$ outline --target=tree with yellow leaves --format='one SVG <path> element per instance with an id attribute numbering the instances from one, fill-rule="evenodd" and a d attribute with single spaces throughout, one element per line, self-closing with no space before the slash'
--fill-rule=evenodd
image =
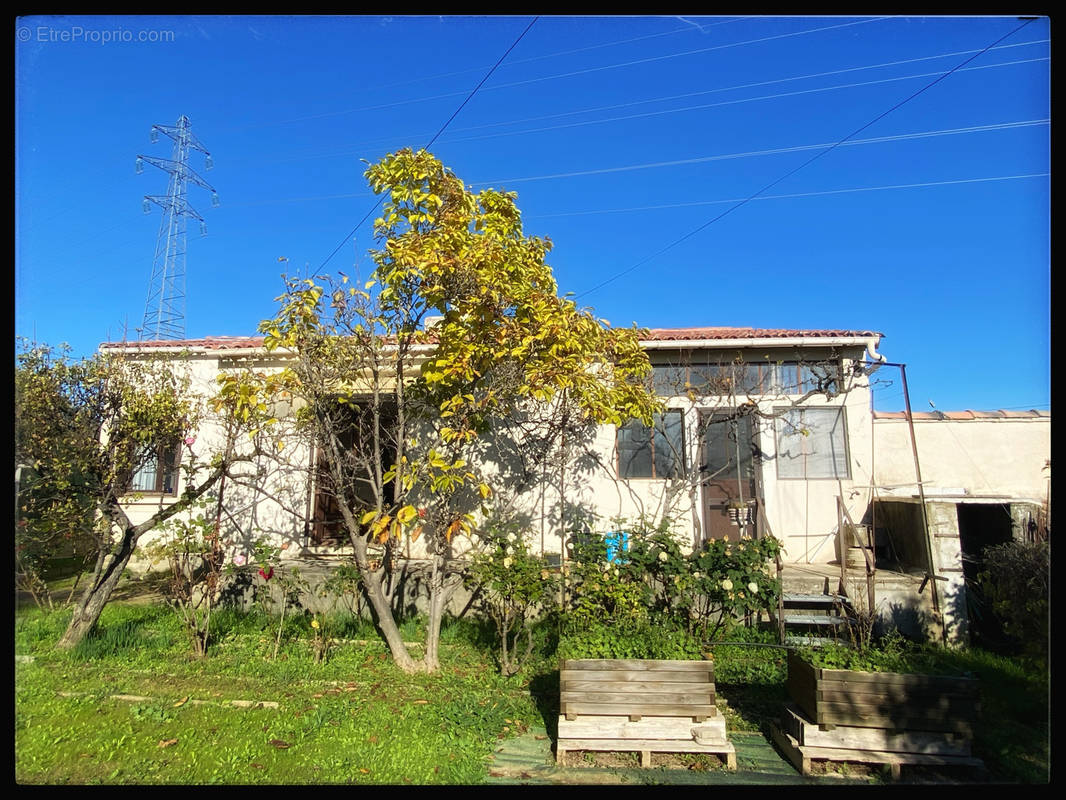
<path id="1" fill-rule="evenodd" d="M 551 242 L 524 234 L 514 194 L 488 189 L 474 194 L 430 152 L 402 150 L 368 167 L 366 176 L 374 193 L 385 195 L 382 214 L 373 227 L 378 247 L 369 253 L 374 265 L 369 282 L 354 284 L 349 278 L 289 279 L 277 315 L 261 324 L 268 350 L 284 349 L 291 354 L 290 367 L 272 378 L 300 401 L 296 419 L 310 433 L 319 450 L 324 482 L 329 486 L 353 550 L 367 598 L 396 663 L 406 671 L 438 669 L 439 630 L 445 604 L 461 580 L 456 562 L 458 539 L 475 535 L 477 510 L 487 513 L 497 493 L 476 456 L 480 441 L 518 421 L 552 432 L 638 418 L 649 423 L 658 403 L 644 385 L 649 366 L 634 329 L 614 329 L 559 293 L 546 259 Z M 403 546 L 416 540 L 426 553 L 422 578 L 428 588 L 430 622 L 422 660 L 413 658 L 401 639 L 390 600 Z"/>

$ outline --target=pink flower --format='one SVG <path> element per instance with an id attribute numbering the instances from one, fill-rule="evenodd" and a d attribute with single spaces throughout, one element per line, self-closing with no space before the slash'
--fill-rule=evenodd
<path id="1" fill-rule="evenodd" d="M 243 566 L 247 560 L 245 555 L 241 554 L 238 554 L 233 557 L 233 563 L 237 566 Z"/>
<path id="2" fill-rule="evenodd" d="M 185 437 L 184 442 L 188 447 L 194 444 L 196 440 L 195 436 L 190 435 L 190 436 Z"/>
<path id="3" fill-rule="evenodd" d="M 268 572 L 261 568 L 259 571 L 259 575 L 266 581 L 268 581 L 273 577 L 274 573 L 273 567 L 270 567 Z"/>

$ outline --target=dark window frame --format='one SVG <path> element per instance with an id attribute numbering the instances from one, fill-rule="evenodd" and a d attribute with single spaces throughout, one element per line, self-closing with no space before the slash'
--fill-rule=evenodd
<path id="1" fill-rule="evenodd" d="M 155 448 L 154 457 L 142 456 L 140 465 L 131 472 L 128 493 L 134 493 L 165 496 L 177 496 L 180 479 L 180 467 L 182 458 L 181 441 L 171 444 L 158 444 L 150 446 Z M 155 473 L 153 486 L 149 488 L 137 486 L 139 477 L 150 469 Z"/>
<path id="2" fill-rule="evenodd" d="M 347 530 L 332 488 L 332 480 L 321 443 L 312 448 L 311 462 L 313 473 L 313 490 L 309 499 L 308 518 L 305 523 L 305 536 L 309 546 L 350 546 Z M 356 448 L 358 440 L 367 441 L 360 438 L 359 421 L 371 399 L 363 396 L 350 402 L 354 412 L 352 429 L 342 433 L 343 447 Z M 382 398 L 381 412 L 386 419 L 395 417 L 398 412 L 394 395 L 392 399 Z M 394 453 L 391 446 L 384 446 L 381 454 L 382 458 L 381 467 L 383 473 L 392 467 Z M 373 435 L 367 431 L 366 437 Z M 370 501 L 369 495 L 365 500 Z"/>
<path id="3" fill-rule="evenodd" d="M 684 477 L 686 473 L 685 444 L 686 440 L 684 411 L 680 409 L 667 409 L 661 414 L 655 414 L 650 429 L 635 419 L 615 428 L 615 462 L 616 474 L 623 480 L 670 480 Z M 623 467 L 622 454 L 623 447 L 620 442 L 620 436 L 624 428 L 642 430 L 647 438 L 649 449 L 650 474 L 625 474 L 631 470 Z M 678 439 L 669 474 L 660 475 L 655 450 L 656 433 L 666 437 L 666 425 L 662 424 L 666 415 L 677 415 L 677 423 Z"/>
<path id="4" fill-rule="evenodd" d="M 690 390 L 702 396 L 726 396 L 730 394 L 783 396 L 802 395 L 817 388 L 820 376 L 827 370 L 833 370 L 831 395 L 839 393 L 843 374 L 843 364 L 839 357 L 815 361 L 788 359 L 742 361 L 695 361 L 684 356 L 673 363 L 653 363 L 647 386 L 660 397 L 684 396 Z M 709 391 L 708 381 L 723 380 L 723 372 L 732 380 L 724 395 Z M 670 389 L 674 383 L 682 384 L 674 391 L 660 391 L 660 389 Z M 719 373 L 715 378 L 708 378 L 713 373 Z"/>

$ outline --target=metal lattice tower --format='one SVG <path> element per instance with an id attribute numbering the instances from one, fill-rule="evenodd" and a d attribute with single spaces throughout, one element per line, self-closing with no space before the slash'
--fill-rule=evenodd
<path id="1" fill-rule="evenodd" d="M 150 137 L 152 142 L 158 141 L 160 132 L 174 141 L 171 160 L 139 155 L 136 160 L 136 171 L 141 173 L 146 162 L 170 174 L 167 194 L 163 196 L 144 196 L 144 212 L 149 213 L 154 202 L 163 212 L 156 245 L 143 322 L 139 332 L 139 340 L 168 340 L 183 339 L 185 335 L 187 221 L 190 217 L 199 221 L 201 235 L 206 235 L 206 222 L 189 204 L 186 197 L 188 184 L 193 183 L 211 192 L 212 205 L 217 207 L 219 203 L 217 192 L 188 165 L 191 150 L 197 150 L 205 154 L 205 170 L 213 167 L 211 155 L 192 133 L 189 119 L 182 115 L 174 126 L 152 125 Z"/>

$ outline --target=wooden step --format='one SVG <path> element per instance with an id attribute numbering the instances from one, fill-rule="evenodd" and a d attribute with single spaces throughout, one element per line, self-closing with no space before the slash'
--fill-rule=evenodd
<path id="1" fill-rule="evenodd" d="M 838 626 L 847 624 L 847 619 L 843 617 L 812 614 L 786 614 L 783 619 L 786 625 L 830 626 Z"/>
<path id="2" fill-rule="evenodd" d="M 819 594 L 785 593 L 782 598 L 785 605 L 793 605 L 814 607 L 819 606 L 832 607 L 839 603 L 843 604 L 847 602 L 847 598 L 841 595 L 829 594 Z"/>

